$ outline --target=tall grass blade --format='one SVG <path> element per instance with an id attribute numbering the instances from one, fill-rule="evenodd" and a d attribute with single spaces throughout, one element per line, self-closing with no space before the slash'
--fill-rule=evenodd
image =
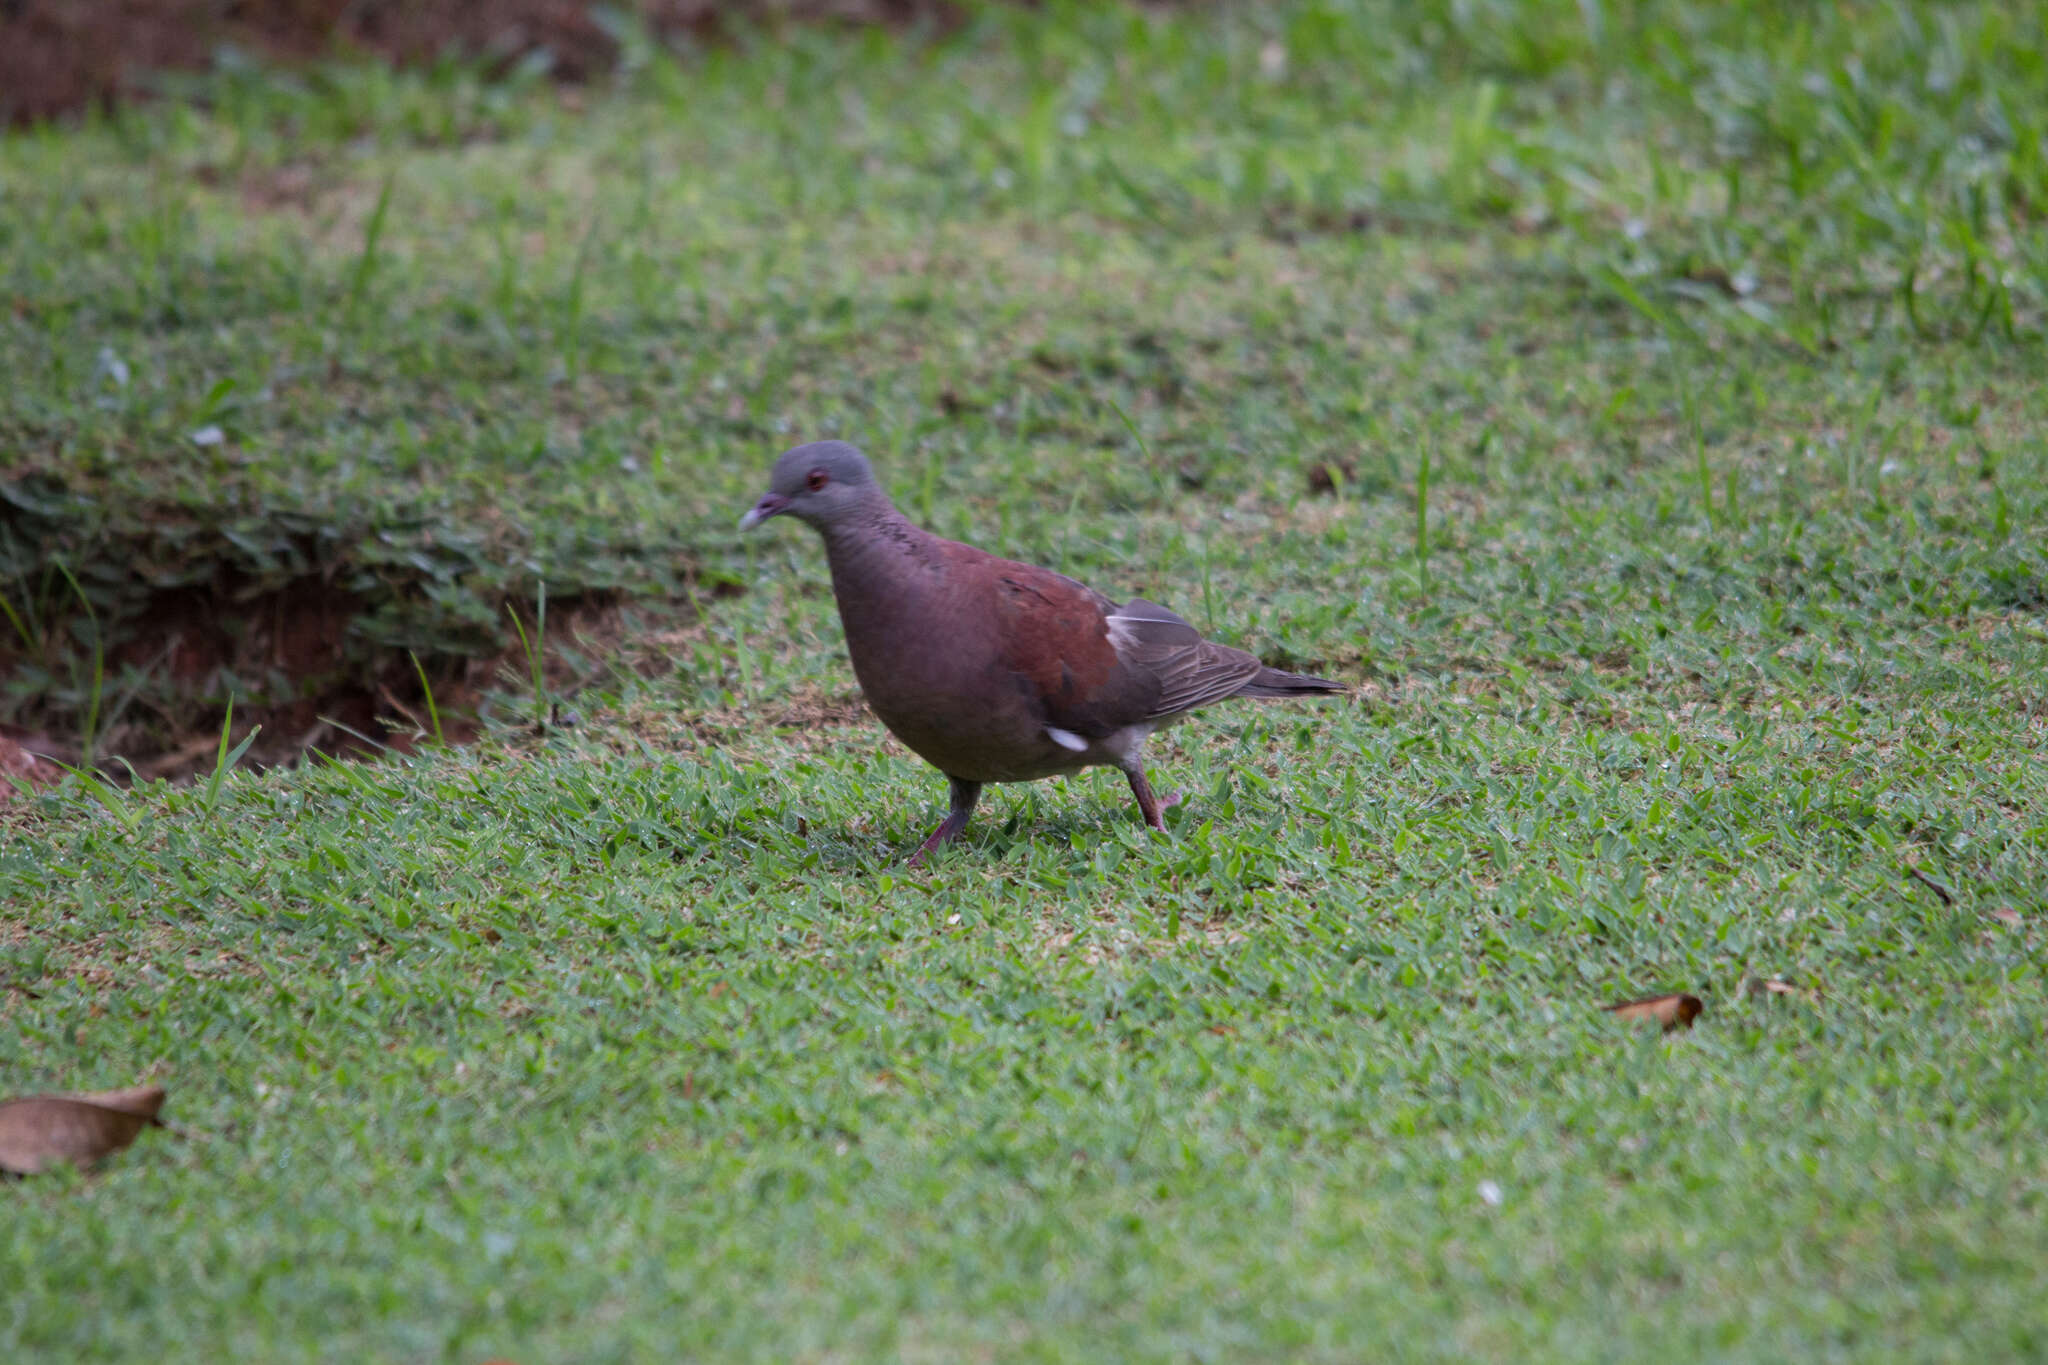
<path id="1" fill-rule="evenodd" d="M 382 237 L 388 213 L 396 171 L 386 172 L 375 206 L 366 226 L 364 243 L 351 274 L 347 296 L 346 315 L 351 322 L 356 316 L 378 264 Z"/>
<path id="2" fill-rule="evenodd" d="M 417 676 L 421 684 L 425 703 L 434 740 L 437 746 L 445 746 L 445 738 L 442 725 L 432 687 L 417 656 L 416 652 L 408 651 Z"/>
<path id="3" fill-rule="evenodd" d="M 54 564 L 75 593 L 92 629 L 92 677 L 89 692 L 87 714 L 83 723 L 80 741 L 80 767 L 87 769 L 94 768 L 104 681 L 105 648 L 103 634 L 94 607 L 68 564 L 59 558 Z"/>
<path id="4" fill-rule="evenodd" d="M 0 614 L 4 614 L 7 620 L 11 624 L 26 650 L 33 652 L 35 648 L 35 641 L 25 620 L 18 612 L 7 595 L 0 592 Z"/>
<path id="5" fill-rule="evenodd" d="M 1414 539 L 1414 551 L 1420 578 L 1425 591 L 1429 586 L 1429 559 L 1428 514 L 1431 472 L 1431 453 L 1426 444 L 1421 455 L 1416 484 Z"/>
<path id="6" fill-rule="evenodd" d="M 260 724 L 252 728 L 246 736 L 230 750 L 229 745 L 234 703 L 230 696 L 220 734 L 216 754 L 216 763 L 208 778 L 202 797 L 202 806 L 211 813 L 216 807 L 220 790 L 226 775 L 246 753 L 263 728 Z"/>
<path id="7" fill-rule="evenodd" d="M 529 665 L 534 702 L 534 724 L 538 731 L 546 728 L 549 711 L 546 695 L 544 671 L 545 657 L 546 586 L 543 580 L 537 593 L 536 622 L 534 633 L 529 635 L 514 606 L 508 603 L 507 607 Z"/>

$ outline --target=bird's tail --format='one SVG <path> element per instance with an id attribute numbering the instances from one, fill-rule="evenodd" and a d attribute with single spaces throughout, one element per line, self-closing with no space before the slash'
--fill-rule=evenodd
<path id="1" fill-rule="evenodd" d="M 1328 679 L 1284 671 L 1270 667 L 1263 667 L 1260 672 L 1241 688 L 1235 695 L 1258 698 L 1280 698 L 1308 695 L 1342 693 L 1348 689 L 1342 684 Z"/>

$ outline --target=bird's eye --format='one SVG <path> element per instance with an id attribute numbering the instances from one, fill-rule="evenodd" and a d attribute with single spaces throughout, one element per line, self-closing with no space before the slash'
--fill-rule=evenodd
<path id="1" fill-rule="evenodd" d="M 825 487 L 829 481 L 829 475 L 822 469 L 813 469 L 807 474 L 806 483 L 809 490 L 815 492 Z"/>

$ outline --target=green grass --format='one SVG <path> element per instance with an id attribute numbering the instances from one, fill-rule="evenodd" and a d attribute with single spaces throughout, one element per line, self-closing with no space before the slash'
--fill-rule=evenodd
<path id="1" fill-rule="evenodd" d="M 40 1178 L 2 1190 L 0 1354 L 10 1358 L 801 1359 L 2027 1358 L 2048 1347 L 2042 906 L 2048 905 L 2048 370 L 2048 32 L 2027 8 L 1318 4 L 1151 17 L 1095 7 L 984 16 L 952 39 L 820 31 L 677 60 L 650 50 L 580 109 L 523 76 L 226 70 L 169 104 L 0 143 L 0 436 L 10 453 L 0 584 L 23 630 L 0 721 L 224 707 L 265 680 L 218 677 L 181 699 L 119 654 L 134 613 L 168 583 L 285 584 L 325 574 L 364 601 L 360 649 L 481 652 L 513 635 L 504 603 L 616 591 L 638 623 L 544 733 L 523 657 L 475 748 L 173 786 L 65 785 L 14 805 L 0 834 L 0 1072 L 7 1093 L 164 1080 L 183 1140 L 154 1132 L 96 1176 Z M 943 811 L 943 784 L 857 710 L 817 547 L 802 528 L 732 529 L 780 447 L 824 434 L 860 440 L 907 511 L 943 532 L 1174 605 L 1218 637 L 1358 684 L 1340 704 L 1217 708 L 1158 743 L 1154 783 L 1190 794 L 1151 838 L 1114 773 L 1002 790 L 926 874 L 899 865 Z M 1638 1033 L 1597 1006 L 1675 988 L 1707 1002 L 1690 1034 Z M 662 603 L 706 580 L 745 588 L 683 618 Z M 1752 976 L 1809 988 L 1797 1002 L 1746 994 Z"/>

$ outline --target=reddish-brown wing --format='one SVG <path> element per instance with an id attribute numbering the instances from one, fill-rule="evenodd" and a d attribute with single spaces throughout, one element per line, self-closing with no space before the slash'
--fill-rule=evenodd
<path id="1" fill-rule="evenodd" d="M 1042 710 L 1046 723 L 1092 739 L 1145 719 L 1158 685 L 1126 667 L 1110 641 L 1107 618 L 1114 604 L 1091 588 L 1048 569 L 992 558 L 987 566 L 993 580 L 995 617 L 1003 662 Z"/>

